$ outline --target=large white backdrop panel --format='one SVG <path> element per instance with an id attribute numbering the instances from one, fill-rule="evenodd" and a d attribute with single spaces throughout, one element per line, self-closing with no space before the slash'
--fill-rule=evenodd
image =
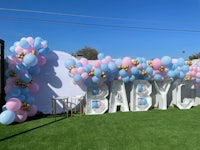
<path id="1" fill-rule="evenodd" d="M 69 77 L 68 72 L 64 65 L 65 60 L 72 57 L 71 55 L 65 52 L 61 51 L 52 51 L 46 55 L 47 61 L 45 65 L 46 66 L 41 67 L 41 71 L 39 75 L 33 79 L 38 83 L 40 88 L 39 92 L 34 95 L 35 99 L 35 103 L 37 106 L 39 111 L 45 114 L 51 114 L 52 112 L 52 101 L 51 101 L 53 96 L 58 97 L 71 97 L 79 95 L 82 96 L 86 93 L 78 86 L 73 84 L 73 79 Z M 60 103 L 58 101 L 57 106 L 57 113 L 61 113 L 63 110 L 63 106 L 58 104 Z"/>

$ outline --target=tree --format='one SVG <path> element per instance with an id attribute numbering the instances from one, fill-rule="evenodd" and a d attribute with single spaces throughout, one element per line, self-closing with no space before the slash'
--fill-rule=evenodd
<path id="1" fill-rule="evenodd" d="M 200 58 L 200 51 L 199 53 L 193 54 L 190 56 L 189 55 L 189 60 L 198 59 Z"/>
<path id="2" fill-rule="evenodd" d="M 74 53 L 72 53 L 73 56 L 78 57 L 82 56 L 83 57 L 87 58 L 89 60 L 96 60 L 97 59 L 98 51 L 94 48 L 90 48 L 92 47 L 85 46 L 85 47 L 79 50 Z"/>

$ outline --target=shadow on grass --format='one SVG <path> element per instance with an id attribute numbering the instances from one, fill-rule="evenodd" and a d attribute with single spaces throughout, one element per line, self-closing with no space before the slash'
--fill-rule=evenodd
<path id="1" fill-rule="evenodd" d="M 39 128 L 44 127 L 51 124 L 55 123 L 67 118 L 66 116 L 62 116 L 64 117 L 57 119 L 59 118 L 54 118 L 56 119 L 52 121 L 41 125 L 35 127 L 27 130 L 25 131 L 23 131 L 19 133 L 14 134 L 10 136 L 0 139 L 0 142 L 3 141 L 10 139 L 17 136 L 22 135 L 22 134 L 27 133 L 31 131 L 35 130 Z M 28 121 L 39 119 L 41 119 L 41 117 L 36 117 L 34 118 L 33 118 L 30 120 Z"/>

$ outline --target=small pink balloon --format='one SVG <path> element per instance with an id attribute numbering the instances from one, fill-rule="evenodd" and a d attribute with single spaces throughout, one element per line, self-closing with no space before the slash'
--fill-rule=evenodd
<path id="1" fill-rule="evenodd" d="M 72 76 L 73 76 L 78 73 L 78 72 L 77 68 L 73 68 L 71 71 Z"/>
<path id="2" fill-rule="evenodd" d="M 28 115 L 27 111 L 26 111 L 20 109 L 14 113 L 16 114 L 15 121 L 16 122 L 20 123 L 25 121 L 26 120 Z"/>
<path id="3" fill-rule="evenodd" d="M 37 93 L 39 90 L 39 85 L 37 83 L 33 82 L 34 83 L 29 84 L 28 88 L 31 94 L 32 93 Z"/>
<path id="4" fill-rule="evenodd" d="M 142 67 L 143 69 L 142 64 L 138 64 L 137 67 L 138 69 L 142 69 Z"/>
<path id="5" fill-rule="evenodd" d="M 23 52 L 23 48 L 22 50 L 21 46 L 16 46 L 15 51 L 18 55 L 19 54 Z"/>
<path id="6" fill-rule="evenodd" d="M 20 100 L 17 98 L 10 98 L 6 103 L 6 107 L 7 109 L 12 111 L 16 111 L 20 109 L 22 104 Z"/>
<path id="7" fill-rule="evenodd" d="M 172 59 L 172 63 L 177 63 L 178 61 L 178 59 Z"/>
<path id="8" fill-rule="evenodd" d="M 80 68 L 77 68 L 79 74 L 82 74 L 84 72 L 84 68 L 82 67 L 78 67 Z"/>
<path id="9" fill-rule="evenodd" d="M 124 57 L 122 60 L 122 64 L 123 66 L 127 66 L 132 67 L 132 59 L 129 57 Z"/>
<path id="10" fill-rule="evenodd" d="M 110 56 L 106 56 L 105 58 L 107 62 L 108 62 L 112 61 L 112 57 Z"/>
<path id="11" fill-rule="evenodd" d="M 200 78 L 200 72 L 197 72 L 196 75 L 196 77 Z"/>
<path id="12" fill-rule="evenodd" d="M 86 66 L 88 64 L 88 60 L 85 58 L 81 58 L 79 61 L 81 62 L 83 66 Z"/>
<path id="13" fill-rule="evenodd" d="M 100 61 L 103 63 L 107 64 L 109 62 L 104 58 Z"/>
<path id="14" fill-rule="evenodd" d="M 101 64 L 101 61 L 99 60 L 94 60 L 92 64 L 94 68 L 99 68 Z"/>
<path id="15" fill-rule="evenodd" d="M 27 37 L 26 39 L 31 46 L 33 46 L 34 42 L 34 39 L 31 37 Z"/>
<path id="16" fill-rule="evenodd" d="M 38 109 L 36 105 L 32 104 L 30 107 L 30 110 L 28 112 L 28 116 L 31 117 L 37 114 Z"/>
<path id="17" fill-rule="evenodd" d="M 88 73 L 84 72 L 81 74 L 81 77 L 85 80 L 89 77 Z"/>
<path id="18" fill-rule="evenodd" d="M 158 58 L 156 58 L 152 61 L 153 69 L 158 70 L 162 64 L 162 61 Z"/>

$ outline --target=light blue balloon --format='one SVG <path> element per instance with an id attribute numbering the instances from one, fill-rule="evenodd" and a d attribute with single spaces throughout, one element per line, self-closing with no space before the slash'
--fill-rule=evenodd
<path id="1" fill-rule="evenodd" d="M 73 79 L 75 81 L 73 82 L 79 83 L 83 80 L 82 79 L 81 75 L 77 74 L 76 74 Z"/>
<path id="2" fill-rule="evenodd" d="M 15 50 L 16 46 L 11 46 L 9 49 L 10 52 L 15 53 L 16 53 Z"/>
<path id="3" fill-rule="evenodd" d="M 147 100 L 144 98 L 142 98 L 141 101 L 141 105 L 146 105 L 147 104 Z"/>
<path id="4" fill-rule="evenodd" d="M 121 65 L 122 63 L 122 59 L 117 59 L 115 62 L 117 66 Z"/>
<path id="5" fill-rule="evenodd" d="M 15 113 L 13 111 L 9 110 L 7 110 L 3 111 L 0 115 L 0 123 L 6 125 L 8 125 L 12 123 L 13 122 L 14 122 L 15 117 Z"/>
<path id="6" fill-rule="evenodd" d="M 100 81 L 99 77 L 95 76 L 92 77 L 92 82 L 98 84 Z"/>
<path id="7" fill-rule="evenodd" d="M 39 54 L 47 54 L 48 53 L 50 49 L 48 47 L 46 48 L 41 48 L 38 50 Z"/>
<path id="8" fill-rule="evenodd" d="M 168 56 L 165 56 L 161 58 L 162 65 L 166 67 L 169 67 L 172 63 L 172 58 Z"/>
<path id="9" fill-rule="evenodd" d="M 102 63 L 100 67 L 102 71 L 107 72 L 108 70 L 108 64 L 104 63 Z"/>
<path id="10" fill-rule="evenodd" d="M 129 80 L 132 82 L 135 80 L 135 76 L 133 75 L 131 75 Z"/>
<path id="11" fill-rule="evenodd" d="M 119 72 L 119 75 L 123 78 L 127 76 L 127 72 L 123 69 L 122 68 Z"/>
<path id="12" fill-rule="evenodd" d="M 29 48 L 29 45 L 28 41 L 24 40 L 20 40 L 20 46 L 25 49 Z"/>
<path id="13" fill-rule="evenodd" d="M 124 83 L 128 83 L 130 81 L 128 76 L 124 77 L 123 76 L 122 80 Z"/>
<path id="14" fill-rule="evenodd" d="M 99 88 L 97 87 L 93 87 L 92 92 L 93 95 L 97 95 L 99 92 Z"/>
<path id="15" fill-rule="evenodd" d="M 100 77 L 102 72 L 103 71 L 99 68 L 96 68 L 94 71 L 94 75 L 98 77 Z"/>
<path id="16" fill-rule="evenodd" d="M 171 70 L 167 72 L 167 76 L 170 78 L 174 78 L 175 76 L 175 75 L 174 71 Z"/>
<path id="17" fill-rule="evenodd" d="M 137 67 L 132 67 L 131 69 L 131 73 L 134 75 L 138 75 L 139 72 Z"/>
<path id="18" fill-rule="evenodd" d="M 31 75 L 26 73 L 27 74 L 24 74 L 21 78 L 22 81 L 26 83 L 27 83 L 31 82 L 32 78 L 32 76 Z"/>
<path id="19" fill-rule="evenodd" d="M 185 59 L 183 58 L 179 58 L 177 63 L 179 66 L 183 66 L 185 63 Z"/>
<path id="20" fill-rule="evenodd" d="M 7 110 L 6 105 L 3 105 L 2 107 L 2 111 L 3 111 Z"/>
<path id="21" fill-rule="evenodd" d="M 40 37 L 36 37 L 34 41 L 34 48 L 36 49 L 40 49 L 42 47 L 41 44 L 41 42 L 44 40 Z"/>
<path id="22" fill-rule="evenodd" d="M 153 68 L 152 67 L 148 67 L 147 66 L 146 71 L 148 74 L 152 74 L 153 72 Z"/>
<path id="23" fill-rule="evenodd" d="M 32 67 L 36 65 L 38 61 L 37 57 L 33 54 L 29 53 L 30 54 L 26 54 L 23 59 L 23 64 L 27 67 Z"/>
<path id="24" fill-rule="evenodd" d="M 163 77 L 159 74 L 155 74 L 154 76 L 154 80 L 158 81 L 162 79 L 160 78 Z"/>
<path id="25" fill-rule="evenodd" d="M 98 102 L 96 101 L 92 101 L 92 108 L 98 108 Z"/>
<path id="26" fill-rule="evenodd" d="M 15 87 L 10 90 L 10 95 L 14 97 L 16 97 L 20 95 L 21 93 L 20 89 L 17 87 Z"/>
<path id="27" fill-rule="evenodd" d="M 71 66 L 75 66 L 76 62 L 74 59 L 70 58 L 68 59 L 64 62 L 64 64 L 67 69 L 71 67 Z"/>
<path id="28" fill-rule="evenodd" d="M 196 78 L 195 81 L 198 83 L 200 83 L 200 78 Z"/>
<path id="29" fill-rule="evenodd" d="M 108 67 L 110 71 L 110 72 L 114 72 L 118 70 L 116 69 L 118 69 L 116 64 L 114 62 L 110 62 L 108 63 Z"/>
<path id="30" fill-rule="evenodd" d="M 179 72 L 179 77 L 180 79 L 184 79 L 185 77 L 185 73 L 182 71 Z"/>
<path id="31" fill-rule="evenodd" d="M 185 65 L 183 65 L 181 69 L 182 69 L 182 71 L 186 73 L 187 72 L 189 71 L 189 66 Z"/>
<path id="32" fill-rule="evenodd" d="M 98 59 L 101 60 L 104 58 L 104 54 L 103 53 L 99 53 L 97 56 Z"/>
<path id="33" fill-rule="evenodd" d="M 137 90 L 138 92 L 142 92 L 143 91 L 143 87 L 142 84 L 138 84 L 137 86 Z"/>

